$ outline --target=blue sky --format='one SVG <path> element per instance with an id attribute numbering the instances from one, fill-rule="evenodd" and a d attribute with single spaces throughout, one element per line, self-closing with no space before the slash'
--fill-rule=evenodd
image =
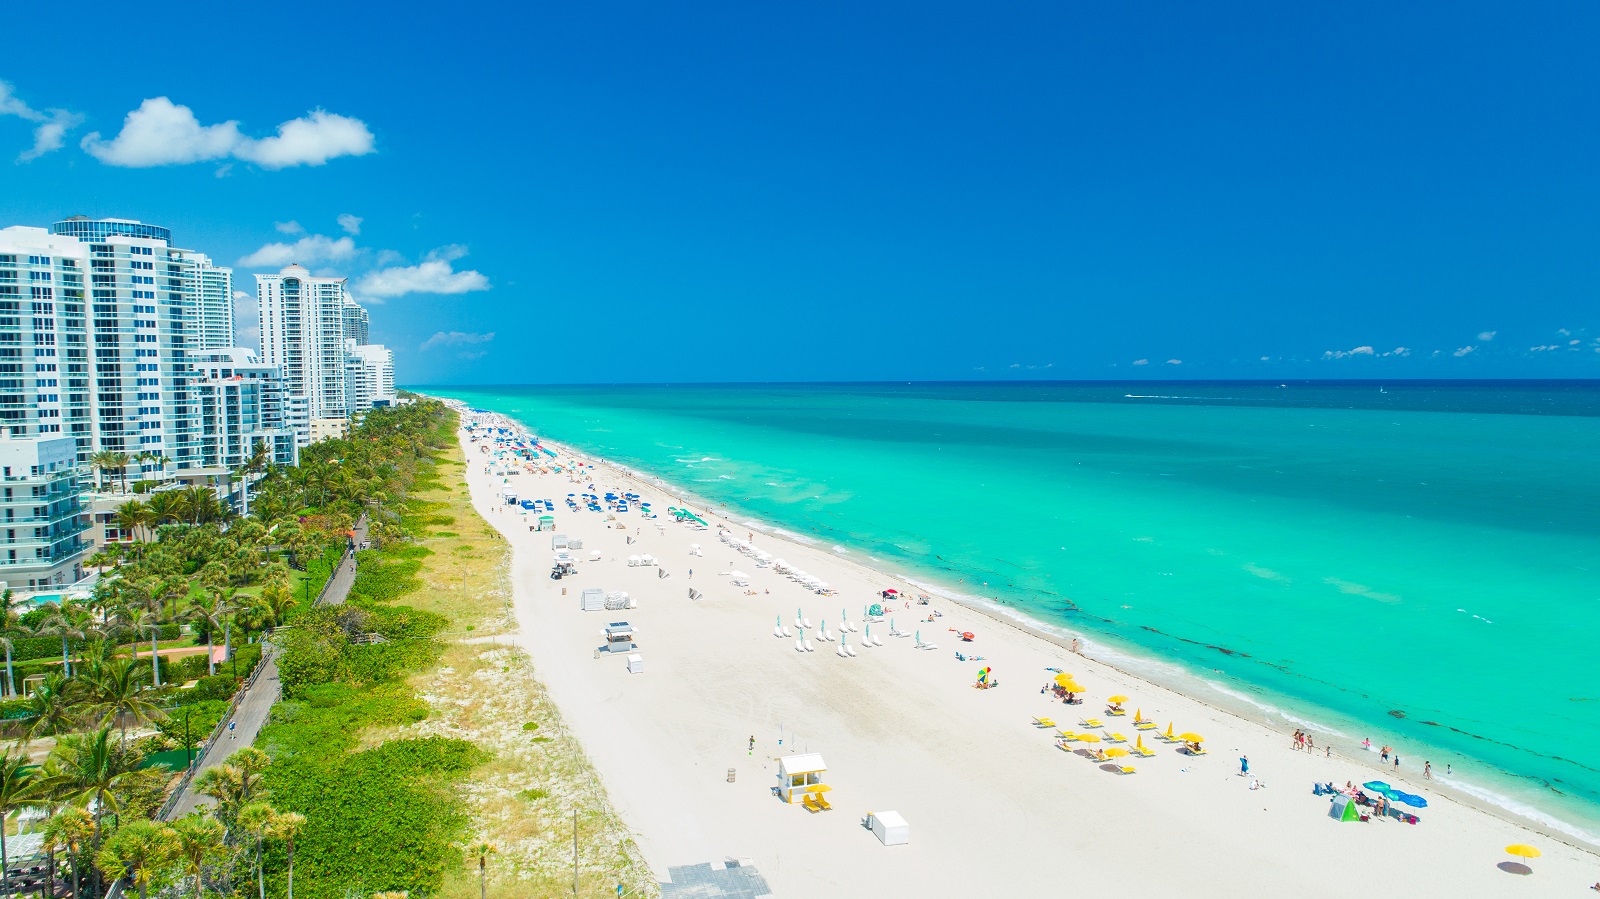
<path id="1" fill-rule="evenodd" d="M 323 3 L 274 10 L 210 4 L 72 17 L 70 55 L 56 37 L 10 41 L 1 69 L 0 224 L 44 224 L 73 212 L 138 218 L 172 227 L 178 242 L 235 265 L 241 289 L 288 259 L 347 276 L 372 313 L 374 339 L 394 347 L 401 383 L 1176 377 L 1600 377 L 1600 65 L 1600 8 L 1590 4 L 1152 4 L 927 3 L 387 5 L 379 12 Z"/>

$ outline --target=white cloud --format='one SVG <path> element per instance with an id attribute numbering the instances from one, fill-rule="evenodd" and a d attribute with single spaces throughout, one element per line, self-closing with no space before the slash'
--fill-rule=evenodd
<path id="1" fill-rule="evenodd" d="M 234 151 L 236 157 L 273 169 L 303 165 L 319 166 L 334 158 L 365 155 L 373 152 L 375 138 L 362 120 L 331 113 L 318 109 L 301 118 L 293 119 L 278 126 L 278 135 L 260 140 L 247 140 Z"/>
<path id="2" fill-rule="evenodd" d="M 394 266 L 369 272 L 360 279 L 355 288 L 358 293 L 378 298 L 388 298 L 417 293 L 430 294 L 459 294 L 490 289 L 488 277 L 475 270 L 454 271 L 451 262 L 465 255 L 467 250 L 459 245 L 449 245 L 430 252 L 422 263 L 414 266 Z"/>
<path id="3" fill-rule="evenodd" d="M 1183 360 L 1174 358 L 1166 360 L 1165 364 L 1170 365 L 1183 365 Z"/>
<path id="4" fill-rule="evenodd" d="M 1468 345 L 1457 349 L 1452 353 L 1456 358 L 1464 357 L 1476 351 L 1477 347 Z"/>
<path id="5" fill-rule="evenodd" d="M 82 141 L 83 148 L 93 156 L 108 164 L 126 167 L 145 167 L 172 164 L 182 164 L 228 157 L 244 138 L 235 120 L 203 127 L 190 108 L 174 104 L 166 97 L 145 99 L 139 108 L 126 115 L 121 132 L 111 141 L 102 140 L 99 132 L 90 133 Z"/>
<path id="6" fill-rule="evenodd" d="M 435 333 L 420 345 L 420 349 L 424 351 L 443 346 L 447 347 L 476 345 L 488 343 L 495 338 L 495 332 L 479 333 L 452 331 L 448 332 L 441 331 Z"/>
<path id="7" fill-rule="evenodd" d="M 1321 359 L 1326 360 L 1335 360 L 1358 356 L 1366 356 L 1373 357 L 1378 355 L 1372 346 L 1359 346 L 1349 350 L 1337 350 L 1325 351 Z"/>
<path id="8" fill-rule="evenodd" d="M 337 216 L 337 222 L 341 229 L 350 235 L 358 237 L 364 218 L 347 213 Z"/>
<path id="9" fill-rule="evenodd" d="M 62 109 L 36 110 L 15 96 L 12 86 L 8 82 L 0 81 L 0 115 L 14 116 L 35 124 L 33 146 L 18 156 L 17 162 L 27 162 L 61 148 L 64 144 L 65 133 L 82 123 L 84 116 Z"/>
<path id="10" fill-rule="evenodd" d="M 1401 347 L 1397 347 L 1389 353 L 1387 355 L 1402 357 L 1408 357 L 1411 353 L 1411 349 L 1402 346 Z"/>
<path id="11" fill-rule="evenodd" d="M 1270 356 L 1259 356 L 1259 361 L 1265 362 L 1270 361 Z"/>
<path id="12" fill-rule="evenodd" d="M 1543 345 L 1533 346 L 1528 349 L 1532 352 L 1543 352 L 1554 351 L 1562 349 L 1561 345 L 1552 344 L 1550 345 Z"/>
<path id="13" fill-rule="evenodd" d="M 1483 331 L 1478 334 L 1477 337 L 1480 341 L 1487 342 L 1492 341 L 1497 334 L 1497 331 Z"/>
<path id="14" fill-rule="evenodd" d="M 243 291 L 235 291 L 232 295 L 232 304 L 234 319 L 235 343 L 240 346 L 259 348 L 260 329 L 258 301 L 256 295 Z"/>
<path id="15" fill-rule="evenodd" d="M 356 246 L 350 237 L 333 238 L 313 234 L 299 239 L 292 244 L 280 242 L 268 243 L 239 261 L 240 266 L 250 268 L 262 267 L 281 268 L 292 263 L 307 265 L 348 260 L 356 254 Z"/>
<path id="16" fill-rule="evenodd" d="M 124 167 L 147 167 L 232 158 L 253 162 L 265 168 L 274 169 L 300 165 L 322 165 L 334 157 L 364 155 L 373 151 L 374 137 L 362 121 L 318 110 L 280 124 L 276 136 L 257 140 L 244 135 L 235 120 L 203 126 L 190 108 L 173 103 L 167 96 L 147 99 L 125 117 L 122 129 L 112 140 L 104 140 L 98 131 L 87 135 L 81 143 L 84 150 L 104 163 Z"/>
<path id="17" fill-rule="evenodd" d="M 1133 361 L 1132 364 L 1136 366 L 1143 366 L 1149 364 L 1149 359 L 1139 359 Z"/>
<path id="18" fill-rule="evenodd" d="M 287 222 L 274 222 L 274 228 L 279 232 L 288 235 L 294 235 L 304 233 L 304 228 L 296 221 L 292 220 Z"/>

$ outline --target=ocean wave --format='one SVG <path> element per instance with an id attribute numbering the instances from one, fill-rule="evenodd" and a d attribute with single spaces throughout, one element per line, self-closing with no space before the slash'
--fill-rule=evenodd
<path id="1" fill-rule="evenodd" d="M 1253 401 L 1248 398 L 1216 397 L 1183 396 L 1171 395 L 1143 395 L 1125 394 L 1125 398 L 1144 398 L 1165 399 L 1188 400 L 1211 401 L 1217 400 L 1226 401 L 1240 401 L 1242 402 Z"/>
<path id="2" fill-rule="evenodd" d="M 1223 686 L 1212 681 L 1201 678 L 1201 682 L 1213 690 L 1238 701 L 1243 702 L 1272 716 L 1278 717 L 1304 728 L 1310 729 L 1333 736 L 1350 739 L 1349 734 L 1321 723 L 1296 716 L 1276 706 L 1258 700 L 1246 694 Z"/>
<path id="3" fill-rule="evenodd" d="M 736 479 L 735 476 L 729 475 L 719 475 L 717 476 L 719 480 L 731 480 Z"/>
<path id="4" fill-rule="evenodd" d="M 831 547 L 831 551 L 842 554 L 848 554 L 850 551 L 846 548 L 840 545 L 835 545 Z"/>
<path id="5" fill-rule="evenodd" d="M 1600 846 L 1600 835 L 1592 833 L 1531 806 L 1469 782 L 1435 773 L 1435 780 L 1483 802 L 1493 805 L 1546 827 L 1593 845 Z"/>

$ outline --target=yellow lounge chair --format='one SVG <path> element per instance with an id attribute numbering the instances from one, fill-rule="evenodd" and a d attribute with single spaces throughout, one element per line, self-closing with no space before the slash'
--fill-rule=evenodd
<path id="1" fill-rule="evenodd" d="M 1106 738 L 1108 742 L 1115 743 L 1126 743 L 1126 738 L 1122 734 L 1113 732 L 1108 734 Z"/>
<path id="2" fill-rule="evenodd" d="M 822 811 L 822 807 L 817 800 L 819 797 L 808 795 L 802 799 L 802 805 L 809 810 L 814 812 L 818 812 Z"/>
<path id="3" fill-rule="evenodd" d="M 1136 719 L 1134 723 L 1136 728 L 1140 730 L 1148 730 L 1155 729 L 1159 726 L 1155 722 L 1147 720 L 1138 720 Z"/>
<path id="4" fill-rule="evenodd" d="M 1119 774 L 1127 775 L 1136 773 L 1136 768 L 1129 766 L 1119 766 Z"/>
<path id="5" fill-rule="evenodd" d="M 1100 720 L 1096 718 L 1088 718 L 1080 720 L 1080 725 L 1089 728 L 1100 728 L 1104 726 Z"/>
<path id="6" fill-rule="evenodd" d="M 1108 708 L 1105 713 L 1110 716 L 1124 716 L 1127 714 L 1124 709 Z"/>
<path id="7" fill-rule="evenodd" d="M 1033 719 L 1035 727 L 1048 728 L 1052 728 L 1057 726 L 1053 719 L 1046 717 L 1043 718 L 1037 717 Z"/>
<path id="8" fill-rule="evenodd" d="M 831 810 L 831 805 L 822 794 L 814 794 L 811 798 L 814 800 L 815 804 L 823 810 Z"/>
<path id="9" fill-rule="evenodd" d="M 1130 748 L 1130 752 L 1133 754 L 1143 758 L 1151 758 L 1155 756 L 1155 753 L 1149 749 L 1141 746 L 1135 746 Z"/>
<path id="10" fill-rule="evenodd" d="M 1208 751 L 1203 748 L 1195 749 L 1192 747 L 1186 747 L 1184 751 L 1191 756 L 1197 756 L 1206 755 Z"/>

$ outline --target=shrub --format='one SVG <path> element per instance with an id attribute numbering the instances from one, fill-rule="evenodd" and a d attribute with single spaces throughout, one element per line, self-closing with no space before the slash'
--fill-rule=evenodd
<path id="1" fill-rule="evenodd" d="M 239 679 L 225 674 L 200 678 L 194 687 L 188 691 L 196 701 L 219 700 L 226 701 L 231 699 L 239 684 Z"/>
<path id="2" fill-rule="evenodd" d="M 193 748 L 201 744 L 221 720 L 229 705 L 226 700 L 208 699 L 170 709 L 166 717 L 156 722 L 155 726 L 162 735 L 176 744 L 176 748 Z M 184 743 L 186 719 L 189 739 L 188 744 Z"/>

